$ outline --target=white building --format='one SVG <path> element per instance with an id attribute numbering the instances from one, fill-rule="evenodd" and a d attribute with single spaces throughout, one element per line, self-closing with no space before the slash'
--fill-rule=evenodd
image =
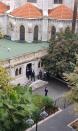
<path id="1" fill-rule="evenodd" d="M 32 42 L 36 41 L 44 41 L 46 42 L 52 38 L 52 35 L 54 35 L 54 33 L 58 32 L 61 30 L 65 30 L 67 26 L 71 28 L 72 24 L 74 0 L 0 0 L 3 2 L 0 2 L 0 31 L 8 38 L 13 41 L 21 41 L 21 42 L 25 41 L 31 44 Z M 14 78 L 13 83 L 17 84 L 20 83 L 24 84 L 27 80 L 26 75 L 26 69 L 33 67 L 31 68 L 35 70 L 36 77 L 39 73 L 39 70 L 43 68 L 42 67 L 38 67 L 39 63 L 41 66 L 41 58 L 48 53 L 47 52 L 47 51 L 43 49 L 36 52 L 26 54 L 25 52 L 17 57 L 17 54 L 16 56 L 12 56 L 12 54 L 10 58 L 7 57 L 7 60 L 3 61 L 0 60 L 0 64 L 10 70 L 10 76 Z M 76 32 L 78 32 L 78 28 L 76 23 Z M 1 44 L 0 49 L 2 46 Z M 17 45 L 20 46 L 20 45 L 21 44 Z"/>
<path id="2" fill-rule="evenodd" d="M 9 7 L 10 6 L 8 11 L 4 10 L 4 11 L 0 13 L 0 26 L 1 30 L 5 35 L 9 36 L 12 41 L 20 41 L 20 40 L 29 42 L 38 41 L 47 41 L 50 39 L 51 39 L 53 32 L 54 34 L 54 28 L 57 33 L 58 31 L 59 33 L 60 29 L 66 30 L 64 29 L 69 26 L 71 29 L 73 13 L 74 0 L 3 0 L 3 2 L 8 3 L 9 3 Z M 78 32 L 78 29 L 76 24 L 76 32 Z M 0 3 L 0 11 L 1 9 L 2 3 Z M 2 10 L 4 9 L 3 7 Z M 4 24 L 5 21 L 5 26 Z"/>

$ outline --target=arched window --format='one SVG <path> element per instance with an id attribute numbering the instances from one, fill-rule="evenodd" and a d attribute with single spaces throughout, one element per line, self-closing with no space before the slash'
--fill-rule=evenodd
<path id="1" fill-rule="evenodd" d="M 34 41 L 38 41 L 38 27 L 37 24 L 34 28 Z"/>
<path id="2" fill-rule="evenodd" d="M 19 71 L 19 76 L 22 72 L 22 68 L 20 66 Z"/>
<path id="3" fill-rule="evenodd" d="M 23 41 L 25 40 L 25 28 L 22 24 L 20 27 L 20 40 Z"/>
<path id="4" fill-rule="evenodd" d="M 51 39 L 55 37 L 56 35 L 56 30 L 55 26 L 52 26 L 51 31 Z"/>
<path id="5" fill-rule="evenodd" d="M 18 76 L 19 72 L 18 74 L 18 67 L 15 71 L 15 76 Z"/>

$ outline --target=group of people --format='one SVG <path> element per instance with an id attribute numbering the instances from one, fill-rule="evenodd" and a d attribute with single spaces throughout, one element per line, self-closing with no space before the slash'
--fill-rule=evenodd
<path id="1" fill-rule="evenodd" d="M 30 78 L 32 82 L 33 79 L 35 82 L 35 71 L 30 68 L 29 70 L 27 67 L 26 71 L 26 75 L 29 81 Z M 42 71 L 40 70 L 38 75 L 38 79 L 42 79 Z"/>
<path id="2" fill-rule="evenodd" d="M 27 69 L 26 71 L 26 75 L 29 81 L 30 78 L 32 82 L 33 79 L 35 82 L 35 74 L 34 70 L 31 69 Z"/>
<path id="3" fill-rule="evenodd" d="M 33 79 L 35 82 L 35 71 L 31 69 L 26 68 L 28 69 L 26 71 L 26 75 L 29 81 L 30 78 L 32 82 Z M 42 79 L 42 71 L 40 70 L 39 72 L 38 79 Z M 45 96 L 47 96 L 48 92 L 48 88 L 46 86 L 44 92 L 45 92 Z"/>

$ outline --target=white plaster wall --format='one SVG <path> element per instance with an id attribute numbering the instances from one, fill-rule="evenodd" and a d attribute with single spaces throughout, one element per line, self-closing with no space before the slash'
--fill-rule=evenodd
<path id="1" fill-rule="evenodd" d="M 63 20 L 65 21 L 55 20 L 51 20 L 50 18 L 49 23 L 48 27 L 49 25 L 48 30 L 49 28 L 48 33 L 48 40 L 50 40 L 51 36 L 51 27 L 54 26 L 56 27 L 56 32 L 59 32 L 61 28 L 63 31 L 64 31 L 67 26 L 68 28 L 68 25 L 71 29 L 72 25 L 72 21 L 70 20 L 67 21 Z"/>
<path id="2" fill-rule="evenodd" d="M 42 68 L 38 68 L 38 63 L 40 60 L 41 59 L 37 59 L 32 61 L 31 61 L 27 63 L 21 64 L 23 65 L 18 65 L 13 68 L 10 69 L 11 73 L 10 73 L 12 78 L 14 79 L 10 82 L 13 84 L 16 84 L 14 85 L 21 83 L 19 84 L 24 84 L 29 83 L 27 82 L 31 80 L 28 80 L 27 76 L 26 78 L 26 68 L 27 64 L 32 63 L 32 70 L 36 71 L 35 72 L 35 76 L 37 77 L 39 73 L 40 70 L 44 71 L 43 70 Z M 21 66 L 22 70 L 22 74 L 17 76 L 15 76 L 15 72 L 16 68 L 20 68 Z"/>
<path id="3" fill-rule="evenodd" d="M 8 19 L 7 15 L 0 15 L 0 30 L 4 35 L 7 34 L 7 21 L 8 23 L 7 19 Z"/>
<path id="4" fill-rule="evenodd" d="M 9 24 L 10 22 L 13 23 L 14 26 L 13 31 L 12 31 L 8 29 L 8 35 L 12 36 L 11 37 L 11 40 L 14 40 L 12 41 L 16 40 L 20 40 L 20 26 L 23 25 L 24 25 L 25 29 L 25 40 L 28 42 L 32 42 L 33 40 L 33 38 L 34 34 L 33 36 L 34 32 L 34 28 L 37 24 L 39 29 L 38 32 L 38 40 L 41 40 L 42 30 L 42 21 L 40 18 L 39 20 L 37 19 L 30 20 L 24 19 L 18 19 L 10 17 L 9 18 Z M 31 32 L 28 31 L 29 29 L 28 30 L 30 23 L 31 25 Z"/>
<path id="5" fill-rule="evenodd" d="M 48 8 L 51 9 L 53 8 L 54 0 L 48 0 Z"/>
<path id="6" fill-rule="evenodd" d="M 42 41 L 47 41 L 48 39 L 48 18 L 44 18 L 42 22 Z"/>
<path id="7" fill-rule="evenodd" d="M 10 0 L 0 0 L 2 2 L 8 5 L 10 5 Z"/>

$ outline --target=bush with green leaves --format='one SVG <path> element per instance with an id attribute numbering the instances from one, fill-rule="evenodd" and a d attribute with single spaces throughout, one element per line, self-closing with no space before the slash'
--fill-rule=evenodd
<path id="1" fill-rule="evenodd" d="M 63 73 L 69 73 L 73 71 L 77 60 L 76 59 L 76 53 L 78 53 L 78 39 L 74 39 L 78 36 L 73 36 L 76 34 L 72 34 L 71 37 L 69 35 L 68 39 L 66 34 L 62 36 L 63 35 L 59 33 L 58 38 L 55 39 L 50 42 L 48 51 L 48 55 L 41 60 L 43 60 L 44 68 L 46 71 L 47 72 L 51 75 L 49 76 L 56 76 L 54 77 L 60 76 L 58 77 L 63 77 Z"/>
<path id="2" fill-rule="evenodd" d="M 48 99 L 43 96 L 38 95 L 34 95 L 33 96 L 31 87 L 26 86 L 24 87 L 23 87 L 19 85 L 18 85 L 15 87 L 13 87 L 10 83 L 9 84 L 10 80 L 9 76 L 7 72 L 4 68 L 0 67 L 0 86 L 1 84 L 0 89 L 0 131 L 23 131 L 27 128 L 29 127 L 26 122 L 27 119 L 31 116 L 32 118 L 35 122 L 39 120 L 39 114 L 41 110 L 45 105 L 45 107 L 47 106 L 51 106 L 52 102 L 48 97 Z"/>

